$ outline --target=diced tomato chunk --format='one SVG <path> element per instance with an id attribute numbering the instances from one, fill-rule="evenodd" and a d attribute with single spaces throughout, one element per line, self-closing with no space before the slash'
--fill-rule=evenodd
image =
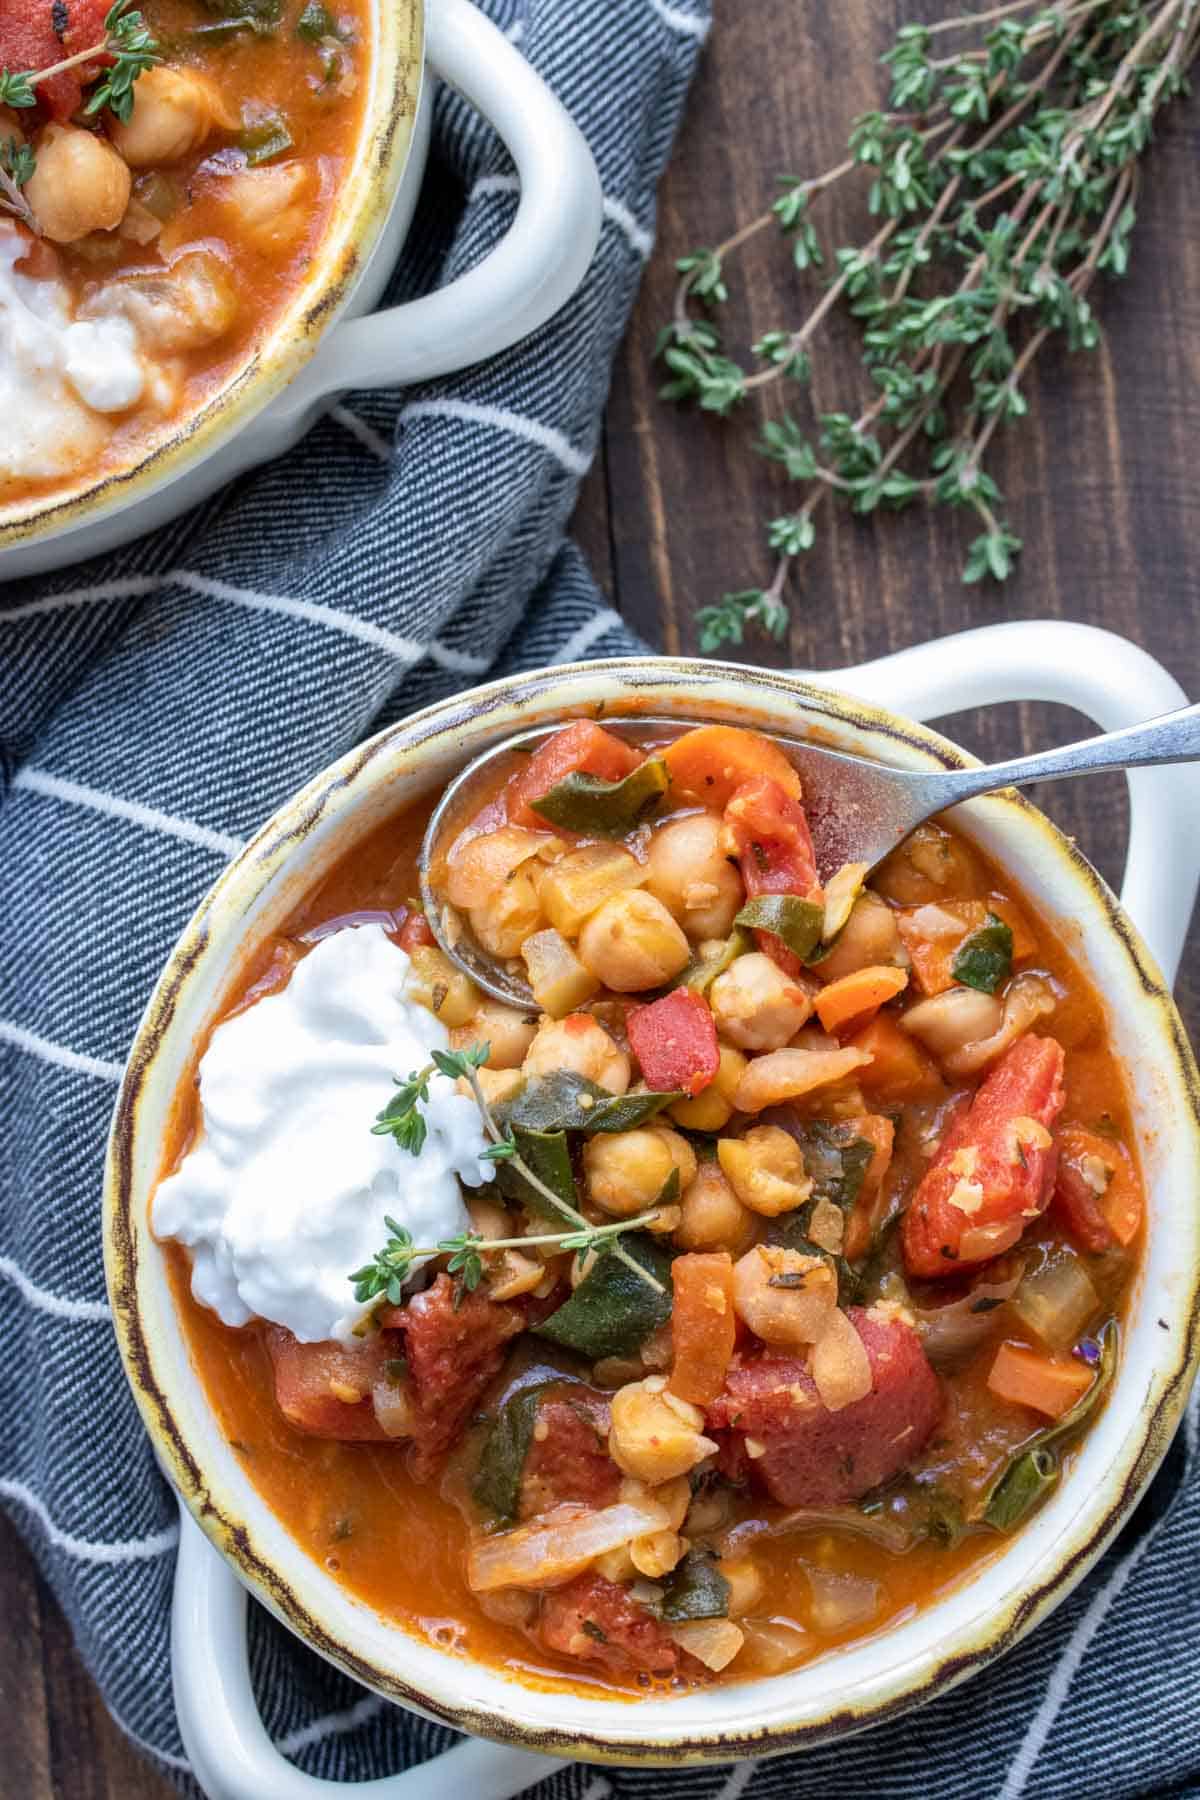
<path id="1" fill-rule="evenodd" d="M 928 1278 L 948 1276 L 1009 1250 L 1032 1220 L 1043 1212 L 1053 1192 L 1058 1150 L 1050 1131 L 1064 1105 L 1064 1051 L 1054 1039 L 1027 1036 L 1015 1043 L 982 1083 L 970 1105 L 948 1133 L 916 1191 L 902 1223 L 903 1260 L 910 1275 Z"/>
<path id="2" fill-rule="evenodd" d="M 270 1326 L 264 1336 L 273 1363 L 277 1406 L 290 1424 L 314 1436 L 345 1440 L 385 1440 L 387 1435 L 376 1420 L 371 1394 L 389 1358 L 400 1355 L 403 1349 L 397 1333 L 383 1330 L 349 1349 L 335 1342 L 301 1343 L 284 1327 Z"/>
<path id="3" fill-rule="evenodd" d="M 822 898 L 807 815 L 799 799 L 770 777 L 758 775 L 737 786 L 724 810 L 724 821 L 733 843 L 748 897 L 753 898 L 766 894 L 792 894 L 820 904 Z M 796 975 L 801 963 L 776 934 L 761 929 L 755 933 L 760 948 L 787 973 Z"/>
<path id="4" fill-rule="evenodd" d="M 589 721 L 579 721 L 566 727 L 542 744 L 529 759 L 527 765 L 510 780 L 505 790 L 506 813 L 510 823 L 531 829 L 546 828 L 546 821 L 532 810 L 531 802 L 540 798 L 570 774 L 579 773 L 610 781 L 623 779 L 644 760 L 643 753 Z"/>
<path id="5" fill-rule="evenodd" d="M 400 947 L 409 953 L 416 948 L 433 946 L 436 942 L 435 936 L 424 912 L 418 909 L 410 910 L 404 908 L 405 914 L 397 935 Z"/>
<path id="6" fill-rule="evenodd" d="M 501 1368 L 506 1341 L 523 1329 L 524 1315 L 519 1307 L 491 1301 L 482 1289 L 456 1296 L 454 1282 L 443 1272 L 428 1289 L 413 1298 L 404 1308 L 389 1312 L 384 1321 L 402 1324 L 413 1401 L 412 1466 L 415 1479 L 428 1480 L 456 1441 L 486 1388 Z"/>
<path id="7" fill-rule="evenodd" d="M 586 1573 L 544 1598 L 538 1630 L 545 1647 L 579 1661 L 600 1664 L 624 1673 L 645 1673 L 661 1676 L 675 1672 L 682 1654 L 663 1626 L 644 1606 L 632 1599 L 625 1588 L 596 1573 Z"/>
<path id="8" fill-rule="evenodd" d="M 629 1042 L 649 1089 L 661 1092 L 680 1090 L 693 1097 L 709 1085 L 719 1071 L 720 1057 L 715 1024 L 711 1010 L 701 995 L 682 987 L 649 1004 L 631 1009 L 626 1022 Z"/>
<path id="9" fill-rule="evenodd" d="M 15 71 L 44 69 L 105 40 L 104 21 L 111 0 L 5 0 L 0 9 L 0 69 Z M 54 119 L 68 119 L 80 106 L 83 81 L 89 74 L 88 64 L 51 77 L 34 88 L 39 103 Z M 96 67 L 111 58 L 98 56 Z"/>
<path id="10" fill-rule="evenodd" d="M 1141 1221 L 1142 1201 L 1131 1159 L 1125 1145 L 1075 1124 L 1068 1124 L 1059 1132 L 1059 1157 L 1054 1198 L 1055 1207 L 1063 1215 L 1073 1236 L 1086 1251 L 1102 1253 L 1116 1244 L 1127 1246 L 1135 1237 Z"/>
<path id="11" fill-rule="evenodd" d="M 579 1502 L 599 1509 L 616 1502 L 622 1474 L 606 1449 L 611 1410 L 606 1396 L 582 1386 L 563 1395 L 549 1395 L 540 1405 L 523 1471 L 520 1506 L 522 1520 L 546 1511 L 563 1502 Z"/>
<path id="12" fill-rule="evenodd" d="M 942 1403 L 940 1387 L 915 1331 L 899 1321 L 878 1319 L 854 1307 L 847 1313 L 861 1339 L 871 1364 L 872 1391 L 833 1413 L 822 1404 L 806 1361 L 769 1354 L 730 1373 L 724 1391 L 707 1411 L 706 1430 L 735 1451 L 734 1464 L 785 1506 L 830 1506 L 855 1500 L 906 1468 L 923 1448 L 939 1419 Z"/>

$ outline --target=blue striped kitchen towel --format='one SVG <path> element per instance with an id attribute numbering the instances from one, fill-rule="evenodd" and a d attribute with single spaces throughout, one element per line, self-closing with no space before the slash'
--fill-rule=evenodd
<path id="1" fill-rule="evenodd" d="M 415 394 L 350 396 L 294 452 L 150 539 L 97 564 L 0 592 L 0 1497 L 29 1539 L 120 1728 L 186 1788 L 191 1781 L 172 1710 L 167 1640 L 176 1517 L 123 1382 L 104 1294 L 98 1214 L 103 1144 L 117 1080 L 145 998 L 176 935 L 225 859 L 296 786 L 376 727 L 491 673 L 637 648 L 563 536 L 580 478 L 595 454 L 610 366 L 652 240 L 655 190 L 708 25 L 707 0 L 487 0 L 488 10 L 567 103 L 594 148 L 606 192 L 603 240 L 581 292 L 536 339 L 492 363 Z M 842 1746 L 773 1764 L 670 1775 L 574 1768 L 544 1785 L 543 1800 L 796 1799 L 809 1795 L 1114 1797 L 1188 1790 L 1200 1759 L 1200 1583 L 1190 1576 L 1200 1544 L 1200 1504 L 1180 1447 L 1124 1540 L 1055 1620 L 989 1676 L 910 1719 Z M 426 1758 L 450 1738 L 356 1688 L 255 1611 L 251 1664 L 268 1730 L 284 1752 L 313 1774 L 362 1779 Z M 513 175 L 495 136 L 452 95 L 441 95 L 427 189 L 392 297 L 421 292 L 476 262 L 506 226 L 515 203 Z"/>

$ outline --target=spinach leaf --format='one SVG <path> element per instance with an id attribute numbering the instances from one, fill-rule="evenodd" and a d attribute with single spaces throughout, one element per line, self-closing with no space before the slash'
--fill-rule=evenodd
<path id="1" fill-rule="evenodd" d="M 293 147 L 293 140 L 285 119 L 280 113 L 272 113 L 243 127 L 238 137 L 239 147 L 245 152 L 247 167 L 254 167 L 264 164 L 284 154 Z"/>
<path id="2" fill-rule="evenodd" d="M 327 8 L 317 0 L 307 0 L 295 27 L 296 34 L 308 42 L 315 43 L 335 35 L 335 27 L 333 19 Z"/>
<path id="3" fill-rule="evenodd" d="M 533 1330 L 536 1334 L 594 1360 L 602 1357 L 630 1355 L 671 1315 L 670 1260 L 649 1234 L 631 1233 L 621 1238 L 623 1248 L 657 1278 L 665 1291 L 657 1293 L 611 1253 L 601 1255 L 594 1266 L 568 1300 Z"/>
<path id="4" fill-rule="evenodd" d="M 568 1141 L 564 1132 L 526 1130 L 513 1127 L 513 1134 L 521 1157 L 538 1178 L 569 1207 L 576 1206 L 577 1192 Z M 495 1164 L 497 1184 L 506 1198 L 522 1202 L 543 1217 L 565 1224 L 564 1216 L 506 1160 Z"/>
<path id="5" fill-rule="evenodd" d="M 530 802 L 532 809 L 552 825 L 591 837 L 623 839 L 652 813 L 667 790 L 670 778 L 666 763 L 660 758 L 650 757 L 618 782 L 609 782 L 579 772 L 567 776 L 540 798 Z"/>
<path id="6" fill-rule="evenodd" d="M 753 943 L 749 933 L 739 926 L 735 928 L 716 953 L 706 958 L 697 955 L 671 984 L 671 988 L 685 987 L 701 995 L 706 994 L 713 981 L 730 967 L 736 958 L 752 949 Z"/>
<path id="7" fill-rule="evenodd" d="M 494 1110 L 500 1127 L 529 1132 L 581 1131 L 586 1134 L 623 1132 L 643 1124 L 666 1107 L 683 1098 L 682 1091 L 632 1093 L 618 1096 L 577 1073 L 564 1070 L 527 1079 L 511 1098 Z"/>
<path id="8" fill-rule="evenodd" d="M 856 1201 L 874 1154 L 874 1146 L 870 1141 L 856 1135 L 852 1125 L 819 1121 L 805 1122 L 795 1132 L 803 1152 L 806 1173 L 814 1182 L 813 1202 L 820 1198 L 829 1199 L 847 1214 Z"/>
<path id="9" fill-rule="evenodd" d="M 1099 1334 L 1100 1361 L 1091 1387 L 1065 1416 L 1041 1431 L 1013 1457 L 990 1490 L 983 1513 L 986 1523 L 1003 1532 L 1010 1532 L 1056 1485 L 1062 1470 L 1055 1446 L 1077 1433 L 1089 1419 L 1110 1384 L 1116 1368 L 1118 1339 L 1116 1323 L 1110 1319 Z"/>
<path id="10" fill-rule="evenodd" d="M 515 1394 L 501 1407 L 484 1443 L 478 1467 L 471 1485 L 472 1496 L 488 1516 L 504 1523 L 512 1523 L 517 1515 L 524 1464 L 531 1444 L 538 1412 L 547 1384 L 529 1388 Z"/>
<path id="11" fill-rule="evenodd" d="M 809 958 L 820 943 L 824 917 L 823 907 L 791 894 L 764 894 L 747 902 L 735 916 L 735 925 L 770 931 L 781 939 L 788 948 L 803 961 Z"/>
<path id="12" fill-rule="evenodd" d="M 675 1622 L 727 1617 L 731 1584 L 720 1572 L 715 1554 L 708 1551 L 691 1549 L 671 1574 L 666 1584 L 660 1607 L 663 1618 Z"/>
<path id="13" fill-rule="evenodd" d="M 1013 934 L 1010 926 L 993 913 L 989 912 L 983 925 L 965 938 L 957 950 L 952 966 L 953 978 L 960 984 L 991 994 L 1008 978 L 1012 971 L 1013 949 Z"/>
<path id="14" fill-rule="evenodd" d="M 236 21 L 240 24 L 251 24 L 257 28 L 270 28 L 278 24 L 282 14 L 283 0 L 202 0 L 206 10 L 220 19 Z"/>

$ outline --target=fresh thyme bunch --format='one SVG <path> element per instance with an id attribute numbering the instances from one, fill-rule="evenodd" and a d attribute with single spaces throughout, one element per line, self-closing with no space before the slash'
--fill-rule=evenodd
<path id="1" fill-rule="evenodd" d="M 1021 383 L 1045 342 L 1056 336 L 1072 350 L 1094 348 L 1100 336 L 1086 295 L 1099 272 L 1126 272 L 1140 164 L 1160 108 L 1182 91 L 1200 40 L 1200 0 L 1058 0 L 1013 0 L 977 14 L 902 28 L 884 61 L 891 70 L 890 110 L 860 117 L 850 133 L 847 158 L 821 175 L 785 181 L 773 205 L 718 246 L 683 257 L 672 320 L 660 333 L 657 351 L 670 373 L 662 395 L 726 417 L 753 395 L 806 388 L 821 328 L 841 301 L 860 322 L 864 363 L 874 394 L 851 409 L 818 413 L 807 430 L 785 406 L 763 423 L 756 449 L 783 468 L 804 496 L 766 528 L 777 565 L 768 586 L 732 593 L 699 613 L 703 650 L 738 641 L 751 622 L 782 639 L 789 619 L 784 594 L 792 566 L 815 542 L 815 516 L 826 495 L 839 495 L 858 514 L 922 502 L 969 509 L 983 528 L 971 544 L 962 579 L 1007 578 L 1021 543 L 1005 522 L 1003 497 L 983 465 L 995 431 L 1028 410 Z M 824 290 L 800 324 L 763 334 L 747 367 L 727 354 L 712 315 L 728 299 L 727 270 L 735 252 L 772 225 L 784 233 L 800 272 L 828 271 Z M 868 208 L 880 223 L 865 243 L 839 246 L 828 259 L 813 219 L 814 206 L 830 187 L 865 170 L 870 173 Z"/>

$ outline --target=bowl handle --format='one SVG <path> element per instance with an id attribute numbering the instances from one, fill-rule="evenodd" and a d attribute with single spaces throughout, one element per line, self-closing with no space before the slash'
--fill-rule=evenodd
<path id="1" fill-rule="evenodd" d="M 602 194 L 596 166 L 584 137 L 553 93 L 497 27 L 468 0 L 427 0 L 426 55 L 430 67 L 482 113 L 500 134 L 516 166 L 520 194 L 513 224 L 495 248 L 476 266 L 428 296 L 340 324 L 286 394 L 289 412 L 335 392 L 361 388 L 401 386 L 460 370 L 509 348 L 548 321 L 576 290 L 595 252 L 602 224 Z"/>
<path id="2" fill-rule="evenodd" d="M 1051 701 L 1073 706 L 1110 731 L 1186 705 L 1187 695 L 1159 662 L 1128 640 L 1100 628 L 1065 621 L 1023 620 L 993 625 L 939 639 L 868 663 L 805 677 L 924 721 L 973 707 L 1015 700 Z M 1130 834 L 1121 898 L 1170 984 L 1178 968 L 1200 878 L 1200 768 L 1192 764 L 1129 772 Z"/>
<path id="3" fill-rule="evenodd" d="M 173 1688 L 178 1722 L 192 1771 L 208 1800 L 337 1800 L 338 1796 L 369 1794 L 379 1800 L 444 1800 L 447 1795 L 463 1795 L 465 1800 L 501 1800 L 520 1793 L 564 1766 L 561 1761 L 469 1738 L 443 1754 L 398 1774 L 357 1783 L 323 1780 L 300 1771 L 281 1754 L 269 1737 L 258 1714 L 250 1679 L 246 1637 L 247 1591 L 181 1504 L 181 1531 L 175 1579 L 172 1625 Z"/>

